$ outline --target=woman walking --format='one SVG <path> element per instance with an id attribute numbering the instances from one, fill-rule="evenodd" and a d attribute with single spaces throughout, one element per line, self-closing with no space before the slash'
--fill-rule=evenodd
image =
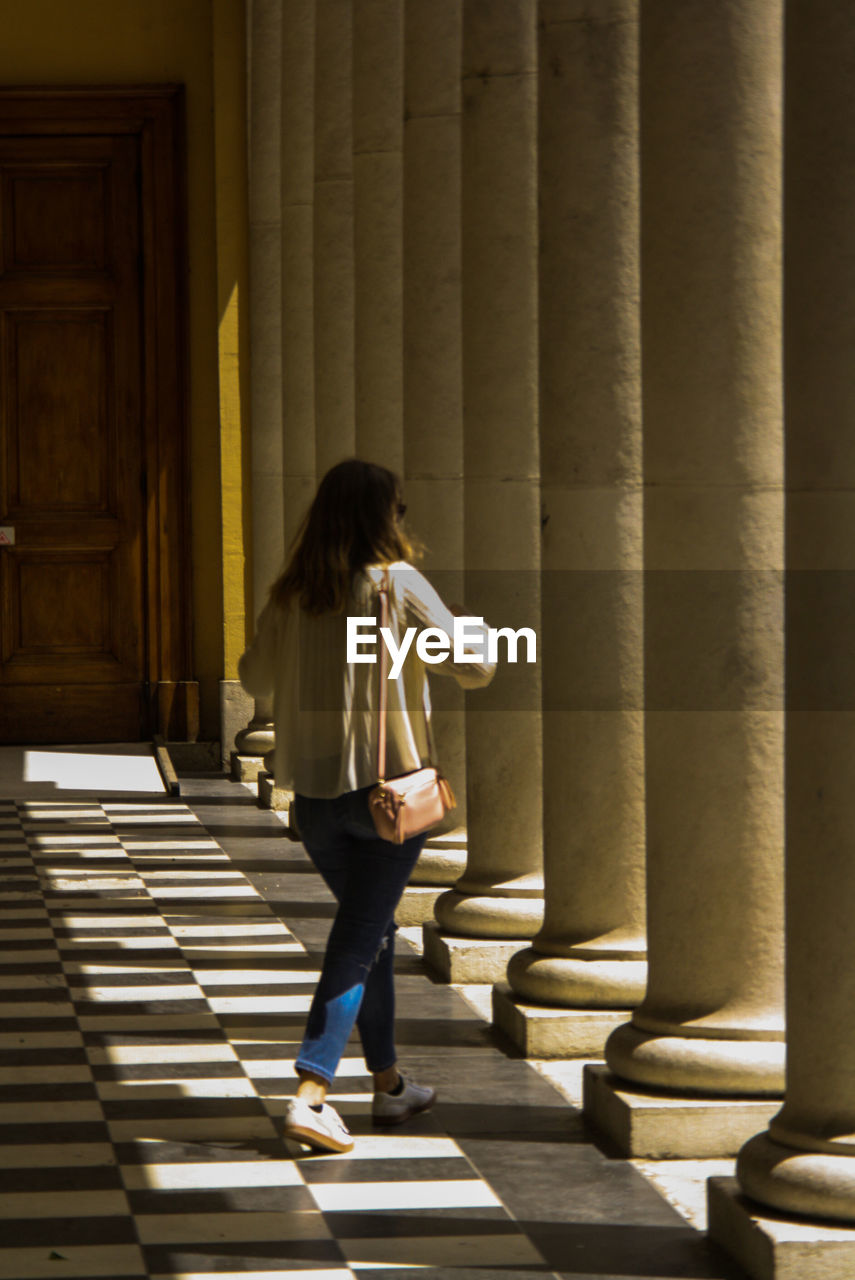
<path id="1" fill-rule="evenodd" d="M 373 1122 L 394 1125 L 433 1105 L 435 1091 L 405 1078 L 398 1070 L 394 1034 L 394 913 L 428 833 L 417 834 L 397 844 L 378 836 L 369 808 L 369 793 L 378 781 L 379 689 L 380 666 L 365 640 L 348 662 L 348 619 L 358 619 L 364 637 L 379 617 L 379 591 L 386 589 L 389 633 L 398 653 L 408 627 L 435 629 L 432 654 L 453 636 L 453 615 L 426 579 L 412 566 L 413 550 L 401 523 L 405 512 L 398 478 L 388 469 L 352 458 L 333 467 L 322 480 L 286 568 L 274 584 L 251 646 L 238 664 L 242 685 L 252 696 L 274 695 L 276 783 L 295 790 L 296 825 L 310 858 L 336 898 L 338 906 L 296 1064 L 300 1084 L 286 1111 L 284 1133 L 320 1150 L 349 1151 L 354 1143 L 339 1115 L 325 1100 L 354 1024 L 359 1030 L 365 1061 L 374 1081 Z M 386 682 L 385 735 L 386 777 L 396 777 L 436 763 L 430 728 L 430 706 L 424 661 L 412 642 Z M 453 652 L 431 667 L 470 688 L 488 684 L 495 667 L 474 654 L 455 662 Z M 467 623 L 468 642 L 479 629 Z"/>

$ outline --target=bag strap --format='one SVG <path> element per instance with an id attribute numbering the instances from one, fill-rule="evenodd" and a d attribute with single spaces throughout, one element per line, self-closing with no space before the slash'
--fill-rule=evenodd
<path id="1" fill-rule="evenodd" d="M 388 649 L 381 635 L 381 653 L 379 667 L 379 675 L 380 685 L 378 705 L 379 709 L 378 728 L 378 748 L 377 769 L 379 782 L 384 782 L 386 774 L 386 737 L 388 662 Z M 382 585 L 379 592 L 381 610 L 380 623 L 381 628 L 389 626 L 389 580 L 388 569 L 384 569 Z"/>

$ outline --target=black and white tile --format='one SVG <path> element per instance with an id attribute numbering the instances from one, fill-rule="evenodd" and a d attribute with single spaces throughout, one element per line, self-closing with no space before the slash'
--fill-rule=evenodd
<path id="1" fill-rule="evenodd" d="M 410 1132 L 377 1133 L 371 1128 L 369 1083 L 359 1056 L 346 1058 L 331 1098 L 358 1137 L 354 1153 L 314 1158 L 280 1138 L 283 1109 L 296 1087 L 293 1065 L 318 965 L 241 868 L 185 803 L 164 797 L 143 803 L 35 799 L 0 803 L 0 1275 L 5 1280 L 149 1277 L 153 1280 L 257 1280 L 286 1277 L 340 1280 L 377 1271 L 388 1280 L 400 1270 L 430 1275 L 551 1274 L 550 1268 L 454 1139 L 427 1116 Z"/>

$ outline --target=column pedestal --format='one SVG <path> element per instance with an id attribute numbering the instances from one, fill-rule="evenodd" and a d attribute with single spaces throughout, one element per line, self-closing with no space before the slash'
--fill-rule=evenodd
<path id="1" fill-rule="evenodd" d="M 742 1194 L 736 1178 L 711 1178 L 708 1183 L 708 1217 L 710 1237 L 737 1260 L 750 1276 L 758 1280 L 818 1280 L 855 1280 L 855 1226 L 833 1225 L 826 1221 L 795 1220 L 776 1215 L 770 1210 L 759 1206 Z"/>
<path id="2" fill-rule="evenodd" d="M 559 1059 L 601 1057 L 607 1037 L 631 1015 L 631 1009 L 617 1010 L 602 1010 L 591 1008 L 572 1008 L 526 1003 L 516 996 L 509 984 L 499 982 L 492 988 L 492 1023 L 528 1058 Z M 524 953 L 517 951 L 511 962 Z"/>
<path id="3" fill-rule="evenodd" d="M 257 782 L 260 774 L 266 770 L 265 757 L 275 749 L 275 741 L 272 714 L 272 698 L 266 697 L 255 700 L 254 713 L 249 725 L 237 734 L 235 740 L 235 749 L 231 754 L 231 776 L 233 780 L 244 782 Z"/>
<path id="4" fill-rule="evenodd" d="M 743 1141 L 766 1123 L 778 1108 L 779 1102 L 773 1099 L 701 1095 L 683 1096 L 641 1088 L 615 1076 L 605 1066 L 589 1065 L 584 1068 L 584 1111 L 586 1120 L 610 1138 L 623 1155 L 634 1158 L 659 1159 L 696 1159 L 733 1157 Z"/>
<path id="5" fill-rule="evenodd" d="M 425 924 L 423 934 L 425 963 L 442 979 L 451 983 L 495 983 L 506 972 L 508 963 L 513 955 L 527 944 L 524 940 L 514 940 L 486 937 L 465 937 L 450 935 L 443 932 L 436 922 Z"/>
<path id="6" fill-rule="evenodd" d="M 294 792 L 277 786 L 273 775 L 266 766 L 258 776 L 258 807 L 265 809 L 285 813 L 289 811 L 294 799 Z"/>
<path id="7" fill-rule="evenodd" d="M 494 1021 L 528 1057 L 602 1057 L 608 1036 L 631 1017 L 633 1009 L 643 999 L 647 974 L 646 962 L 616 948 L 614 952 L 588 958 L 581 947 L 574 953 L 565 949 L 553 955 L 542 953 L 535 948 L 522 949 L 512 958 L 508 968 L 509 984 L 499 983 L 494 991 Z"/>
<path id="8" fill-rule="evenodd" d="M 234 782 L 257 783 L 260 774 L 265 771 L 264 755 L 250 756 L 237 751 L 232 751 L 230 755 L 230 776 Z"/>
<path id="9" fill-rule="evenodd" d="M 454 889 L 439 895 L 435 905 L 436 923 L 425 925 L 424 938 L 425 962 L 451 982 L 498 982 L 504 980 L 511 957 L 524 948 L 540 929 L 543 918 L 542 878 L 534 874 L 502 885 L 479 883 L 464 875 Z M 504 896 L 500 891 L 507 888 L 510 895 Z"/>

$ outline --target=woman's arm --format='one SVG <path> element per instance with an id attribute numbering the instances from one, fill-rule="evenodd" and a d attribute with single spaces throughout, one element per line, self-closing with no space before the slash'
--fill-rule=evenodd
<path id="1" fill-rule="evenodd" d="M 474 646 L 465 646 L 464 653 L 473 655 L 473 661 L 460 662 L 454 661 L 454 616 L 465 616 L 462 610 L 451 609 L 444 603 L 436 590 L 418 570 L 403 565 L 398 569 L 393 570 L 399 597 L 418 629 L 434 628 L 445 634 L 449 643 L 449 655 L 441 662 L 430 665 L 430 670 L 454 677 L 463 688 L 475 688 L 484 686 L 492 680 L 497 663 L 487 661 L 487 625 L 467 624 L 467 635 L 474 637 Z"/>

